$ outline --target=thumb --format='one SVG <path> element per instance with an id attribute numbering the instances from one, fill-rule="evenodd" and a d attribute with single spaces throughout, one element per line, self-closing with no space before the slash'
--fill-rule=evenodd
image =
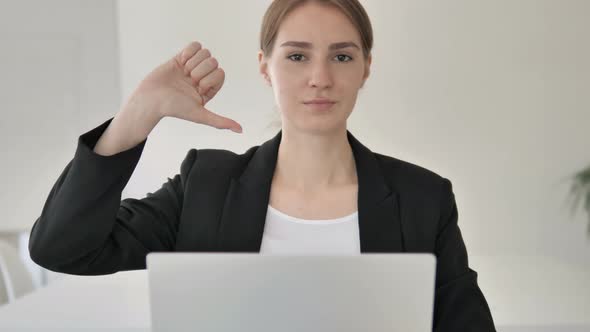
<path id="1" fill-rule="evenodd" d="M 242 128 L 240 124 L 233 120 L 219 115 L 205 108 L 202 108 L 203 123 L 214 127 L 218 129 L 229 129 L 237 133 L 241 133 L 243 132 Z"/>

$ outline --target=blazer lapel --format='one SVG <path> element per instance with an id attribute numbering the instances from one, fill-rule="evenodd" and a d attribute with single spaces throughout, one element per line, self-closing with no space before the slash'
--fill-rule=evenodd
<path id="1" fill-rule="evenodd" d="M 218 235 L 218 249 L 225 251 L 248 252 L 259 252 L 261 245 L 270 193 L 272 178 L 274 174 L 282 132 L 279 132 L 275 137 L 261 145 L 254 153 L 240 177 L 231 179 L 221 218 Z M 348 132 L 348 139 L 353 151 L 356 164 L 359 187 L 358 192 L 359 228 L 361 252 L 399 252 L 404 250 L 399 213 L 398 196 L 387 184 L 374 154 L 357 140 Z"/>
<path id="2" fill-rule="evenodd" d="M 223 251 L 254 252 L 259 252 L 260 250 L 270 195 L 271 184 L 276 164 L 281 137 L 281 131 L 275 137 L 261 145 L 254 153 L 240 177 L 231 179 L 229 188 L 222 214 L 218 239 L 218 248 Z"/>
<path id="3" fill-rule="evenodd" d="M 356 163 L 358 182 L 358 199 L 359 231 L 361 251 L 366 253 L 397 252 L 405 251 L 403 240 L 398 199 L 398 194 L 390 188 L 376 159 L 375 154 L 357 140 L 349 131 L 348 139 L 353 151 Z"/>

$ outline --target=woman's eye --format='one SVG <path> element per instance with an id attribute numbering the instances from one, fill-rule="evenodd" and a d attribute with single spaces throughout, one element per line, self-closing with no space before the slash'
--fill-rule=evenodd
<path id="1" fill-rule="evenodd" d="M 341 55 L 337 55 L 336 58 L 337 58 L 339 62 L 348 62 L 352 60 L 352 57 L 349 56 L 344 54 L 339 54 Z"/>
<path id="2" fill-rule="evenodd" d="M 293 54 L 289 56 L 288 55 L 288 60 L 289 59 L 296 62 L 300 62 L 304 56 L 301 54 Z"/>

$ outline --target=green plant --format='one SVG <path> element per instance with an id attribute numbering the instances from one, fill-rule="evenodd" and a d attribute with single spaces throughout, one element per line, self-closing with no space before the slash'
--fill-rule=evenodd
<path id="1" fill-rule="evenodd" d="M 573 180 L 572 186 L 570 192 L 570 196 L 573 200 L 572 210 L 577 209 L 583 199 L 584 203 L 584 208 L 588 215 L 588 232 L 590 236 L 590 166 L 585 169 L 579 172 L 574 175 Z"/>

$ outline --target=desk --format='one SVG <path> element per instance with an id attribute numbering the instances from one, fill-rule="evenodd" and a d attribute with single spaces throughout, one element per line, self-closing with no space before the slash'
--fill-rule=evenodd
<path id="1" fill-rule="evenodd" d="M 150 332 L 150 317 L 147 275 L 146 271 L 129 271 L 106 276 L 66 276 L 35 292 L 21 298 L 12 304 L 0 307 L 0 331 L 78 331 L 82 328 L 86 331 Z"/>
<path id="2" fill-rule="evenodd" d="M 491 307 L 498 331 L 505 332 L 590 332 L 589 316 L 590 306 L 590 269 L 585 265 L 557 261 L 544 257 L 488 256 L 470 257 L 471 264 L 478 272 L 480 285 Z M 104 276 L 67 276 L 18 300 L 14 303 L 0 308 L 0 331 L 81 331 L 85 331 L 145 332 L 150 331 L 150 315 L 147 271 L 130 271 Z"/>

